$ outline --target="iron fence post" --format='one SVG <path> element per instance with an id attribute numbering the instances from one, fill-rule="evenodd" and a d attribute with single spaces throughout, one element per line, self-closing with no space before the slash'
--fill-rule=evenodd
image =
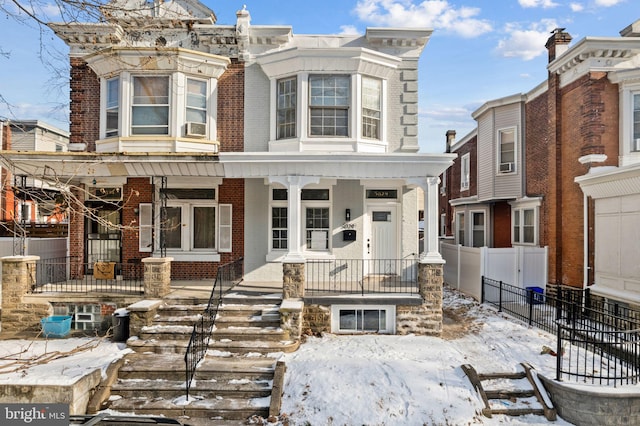
<path id="1" fill-rule="evenodd" d="M 501 312 L 502 312 L 502 299 L 503 287 L 503 283 L 501 279 L 499 282 L 499 307 L 498 311 Z"/>
<path id="2" fill-rule="evenodd" d="M 532 326 L 533 306 L 533 290 L 531 289 L 526 289 L 527 293 L 527 298 L 529 307 L 528 312 L 528 324 Z"/>

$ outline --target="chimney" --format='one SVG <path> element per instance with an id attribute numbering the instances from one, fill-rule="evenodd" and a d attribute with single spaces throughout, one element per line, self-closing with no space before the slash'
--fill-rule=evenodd
<path id="1" fill-rule="evenodd" d="M 450 153 L 451 151 L 451 147 L 455 142 L 456 131 L 454 130 L 448 130 L 446 133 L 446 153 Z"/>
<path id="2" fill-rule="evenodd" d="M 548 51 L 548 62 L 550 63 L 558 57 L 568 50 L 568 46 L 572 39 L 571 35 L 569 33 L 565 32 L 565 28 L 556 28 L 551 32 L 552 36 L 548 39 L 545 45 Z"/>

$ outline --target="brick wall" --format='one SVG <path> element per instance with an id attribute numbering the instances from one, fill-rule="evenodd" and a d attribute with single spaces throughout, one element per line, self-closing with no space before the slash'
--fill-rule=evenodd
<path id="1" fill-rule="evenodd" d="M 447 194 L 444 198 L 440 200 L 440 205 L 441 213 L 443 206 L 447 216 L 446 223 L 447 231 L 447 235 L 451 236 L 454 234 L 453 223 L 454 218 L 453 211 L 446 198 L 448 197 L 452 200 L 477 195 L 477 136 L 475 136 L 454 152 L 459 156 L 454 160 L 454 164 L 448 169 Z M 470 160 L 469 189 L 461 192 L 461 160 L 463 155 L 470 153 Z"/>
<path id="2" fill-rule="evenodd" d="M 141 177 L 139 178 L 128 178 L 126 183 L 123 187 L 123 198 L 122 221 L 123 228 L 122 235 L 122 259 L 123 263 L 127 263 L 132 260 L 141 259 L 150 256 L 151 253 L 139 251 L 139 219 L 134 209 L 139 208 L 139 203 L 152 203 L 154 188 L 149 177 Z"/>
<path id="3" fill-rule="evenodd" d="M 85 217 L 83 206 L 85 199 L 84 187 L 71 189 L 77 202 L 71 204 L 69 212 L 69 255 L 72 257 L 79 257 L 80 259 L 84 259 Z"/>
<path id="4" fill-rule="evenodd" d="M 70 143 L 87 143 L 86 151 L 95 151 L 95 142 L 99 137 L 100 99 L 100 86 L 98 77 L 82 59 L 72 57 L 70 61 L 71 65 L 70 78 L 71 76 L 70 87 L 71 91 L 70 98 Z"/>
<path id="5" fill-rule="evenodd" d="M 217 126 L 221 152 L 244 152 L 244 64 L 234 59 L 225 72 L 219 79 L 218 84 L 218 117 Z"/>
<path id="6" fill-rule="evenodd" d="M 0 172 L 0 176 L 2 188 L 1 197 L 1 207 L 2 210 L 1 221 L 9 221 L 13 220 L 14 204 L 14 197 L 12 176 L 8 169 L 3 167 Z M 11 150 L 12 147 L 11 140 L 12 133 L 9 125 L 5 123 L 2 127 L 2 150 Z"/>

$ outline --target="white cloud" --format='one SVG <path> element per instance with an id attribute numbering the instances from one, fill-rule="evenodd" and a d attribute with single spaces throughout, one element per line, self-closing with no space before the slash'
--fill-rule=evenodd
<path id="1" fill-rule="evenodd" d="M 344 25 L 340 27 L 342 36 L 343 35 L 356 35 L 361 34 L 355 26 L 351 25 Z"/>
<path id="2" fill-rule="evenodd" d="M 559 4 L 555 3 L 551 0 L 519 0 L 519 4 L 524 8 L 530 8 L 541 7 L 546 9 L 547 8 L 551 8 L 559 6 Z"/>
<path id="3" fill-rule="evenodd" d="M 445 0 L 425 0 L 415 5 L 412 0 L 359 0 L 354 11 L 359 19 L 379 26 L 402 27 L 425 27 L 449 31 L 466 38 L 476 37 L 493 30 L 492 26 L 489 21 L 476 18 L 480 13 L 480 8 L 464 7 L 455 8 Z"/>
<path id="4" fill-rule="evenodd" d="M 500 40 L 495 50 L 499 54 L 505 57 L 510 57 L 519 58 L 526 61 L 531 60 L 540 55 L 546 52 L 545 45 L 551 31 L 558 26 L 555 20 L 543 20 L 537 23 L 533 23 L 526 29 L 522 29 L 516 24 L 506 24 L 505 31 L 510 35 L 505 39 Z"/>
<path id="5" fill-rule="evenodd" d="M 584 10 L 584 5 L 580 3 L 572 3 L 571 2 L 570 7 L 573 12 L 580 12 Z"/>
<path id="6" fill-rule="evenodd" d="M 610 7 L 614 6 L 623 2 L 625 0 L 595 0 L 595 2 L 596 6 L 609 7 Z"/>

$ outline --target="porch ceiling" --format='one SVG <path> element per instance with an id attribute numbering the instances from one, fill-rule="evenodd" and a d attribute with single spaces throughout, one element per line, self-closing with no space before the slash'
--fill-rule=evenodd
<path id="1" fill-rule="evenodd" d="M 124 177 L 177 176 L 243 178 L 278 176 L 312 176 L 324 178 L 353 179 L 397 179 L 420 178 L 438 176 L 453 163 L 456 154 L 406 154 L 402 153 L 382 154 L 343 153 L 339 154 L 321 153 L 222 153 L 218 154 L 202 153 L 104 153 L 100 154 L 83 152 L 27 152 L 3 151 L 0 155 L 0 162 L 14 174 L 31 176 L 47 181 L 63 180 L 69 182 L 76 182 L 93 178 Z"/>

